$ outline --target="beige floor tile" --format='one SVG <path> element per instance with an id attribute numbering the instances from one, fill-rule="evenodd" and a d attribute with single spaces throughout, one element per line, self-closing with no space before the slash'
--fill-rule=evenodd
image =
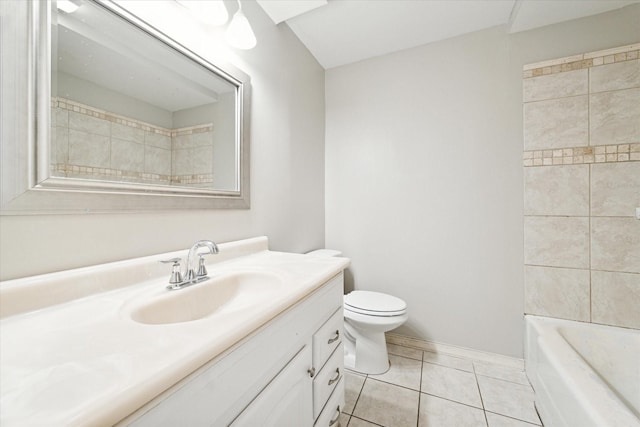
<path id="1" fill-rule="evenodd" d="M 387 343 L 387 349 L 389 354 L 393 354 L 418 360 L 422 360 L 422 355 L 423 351 L 418 349 L 392 344 Z"/>
<path id="2" fill-rule="evenodd" d="M 337 427 L 347 427 L 349 423 L 351 416 L 350 414 L 342 413 L 340 415 Z"/>
<path id="3" fill-rule="evenodd" d="M 524 371 L 516 368 L 494 364 L 479 362 L 473 362 L 476 374 L 499 379 L 529 386 L 529 382 Z"/>
<path id="4" fill-rule="evenodd" d="M 426 362 L 458 369 L 470 372 L 473 372 L 473 366 L 471 361 L 466 359 L 429 351 L 425 351 L 423 361 Z"/>
<path id="5" fill-rule="evenodd" d="M 416 426 L 417 421 L 419 397 L 419 392 L 368 378 L 367 377 L 362 392 L 354 410 L 353 415 L 359 418 L 378 424 L 385 426 L 401 427 L 405 426 L 410 427 Z"/>
<path id="6" fill-rule="evenodd" d="M 351 417 L 351 418 L 348 425 L 350 427 L 374 427 L 379 425 L 377 424 L 371 423 L 365 420 L 357 418 L 358 417 Z"/>
<path id="7" fill-rule="evenodd" d="M 532 423 L 538 423 L 540 422 L 534 407 L 534 393 L 531 386 L 519 384 L 492 378 L 482 376 L 478 376 L 478 381 L 485 409 L 489 411 Z"/>
<path id="8" fill-rule="evenodd" d="M 421 391 L 433 395 L 476 407 L 482 409 L 482 403 L 476 381 L 476 376 L 472 373 L 430 363 L 423 363 Z"/>
<path id="9" fill-rule="evenodd" d="M 540 424 L 533 424 L 522 421 L 497 414 L 487 412 L 486 415 L 489 427 L 534 427 Z"/>
<path id="10" fill-rule="evenodd" d="M 413 389 L 420 392 L 420 380 L 421 376 L 422 362 L 417 360 L 389 354 L 390 368 L 386 373 L 377 375 L 369 375 L 370 378 Z"/>
<path id="11" fill-rule="evenodd" d="M 353 417 L 352 416 L 350 421 L 349 419 L 349 427 L 375 427 L 381 425 L 379 424 L 375 424 L 368 421 L 363 420 L 359 418 Z"/>
<path id="12" fill-rule="evenodd" d="M 427 395 L 423 393 L 420 400 L 418 427 L 487 427 L 483 410 L 433 396 Z"/>
<path id="13" fill-rule="evenodd" d="M 353 373 L 349 371 L 345 371 L 345 403 L 343 411 L 348 414 L 352 414 L 354 408 L 359 395 L 362 389 L 362 387 L 365 381 L 366 377 Z"/>

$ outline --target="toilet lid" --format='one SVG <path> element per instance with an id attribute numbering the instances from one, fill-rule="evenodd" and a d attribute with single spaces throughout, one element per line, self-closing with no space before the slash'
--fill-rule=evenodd
<path id="1" fill-rule="evenodd" d="M 386 316 L 401 315 L 405 313 L 407 305 L 402 299 L 383 293 L 368 291 L 353 291 L 344 296 L 345 309 L 356 312 L 371 315 Z"/>

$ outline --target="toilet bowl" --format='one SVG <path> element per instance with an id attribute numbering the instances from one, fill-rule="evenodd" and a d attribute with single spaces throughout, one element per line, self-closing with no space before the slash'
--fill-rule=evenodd
<path id="1" fill-rule="evenodd" d="M 405 323 L 408 318 L 405 302 L 399 298 L 378 292 L 364 291 L 354 291 L 344 296 L 345 357 L 345 367 L 358 372 L 369 374 L 380 374 L 386 372 L 389 368 L 389 363 L 385 337 L 385 332 L 392 330 Z"/>
<path id="2" fill-rule="evenodd" d="M 380 374 L 385 372 L 390 368 L 386 344 L 385 333 L 398 327 L 407 321 L 408 317 L 406 303 L 401 299 L 384 293 L 356 290 L 344 296 L 344 320 L 345 338 L 344 342 L 345 358 L 345 367 L 358 372 L 368 374 Z M 307 253 L 315 257 L 340 256 L 340 251 L 322 249 Z"/>

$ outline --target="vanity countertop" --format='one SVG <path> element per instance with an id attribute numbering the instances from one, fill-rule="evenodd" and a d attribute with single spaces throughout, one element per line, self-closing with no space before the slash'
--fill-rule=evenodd
<path id="1" fill-rule="evenodd" d="M 73 299 L 4 317 L 0 323 L 0 422 L 3 426 L 48 425 L 113 425 L 240 341 L 312 292 L 348 266 L 349 260 L 345 258 L 322 258 L 266 250 L 266 238 L 252 239 L 252 253 L 225 259 L 207 266 L 211 277 L 240 271 L 265 272 L 279 277 L 285 285 L 251 310 L 232 311 L 219 316 L 181 323 L 161 324 L 139 324 L 129 317 L 130 310 L 137 302 L 169 292 L 185 292 L 189 289 L 170 291 L 165 289 L 167 277 L 151 277 L 146 280 Z M 24 298 L 17 294 L 20 280 L 0 284 L 0 291 L 5 290 L 3 306 L 10 307 L 10 298 Z M 37 278 L 37 287 L 47 283 L 45 275 Z M 169 256 L 165 255 L 139 259 L 149 261 Z M 54 273 L 57 280 L 64 277 L 64 273 Z M 221 244 L 221 254 L 225 254 L 225 244 Z M 75 287 L 83 286 L 79 280 Z"/>

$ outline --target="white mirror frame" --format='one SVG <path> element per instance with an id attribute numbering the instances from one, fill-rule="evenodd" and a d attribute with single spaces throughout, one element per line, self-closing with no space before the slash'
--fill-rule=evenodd
<path id="1" fill-rule="evenodd" d="M 237 169 L 238 191 L 227 191 L 193 188 L 53 177 L 50 172 L 51 76 L 51 0 L 34 2 L 25 2 L 24 7 L 28 7 L 29 27 L 23 36 L 26 40 L 28 60 L 20 58 L 14 60 L 18 65 L 13 74 L 13 79 L 26 79 L 15 83 L 18 99 L 25 98 L 26 125 L 3 134 L 2 149 L 2 191 L 0 215 L 107 212 L 192 209 L 248 209 L 250 205 L 250 153 L 249 134 L 250 112 L 250 77 L 229 64 L 214 65 L 110 0 L 91 0 L 158 39 L 164 44 L 217 74 L 237 87 L 236 105 Z M 19 123 L 11 123 L 4 110 L 14 107 L 10 95 L 3 94 L 2 104 L 3 108 L 2 126 L 19 126 Z"/>

